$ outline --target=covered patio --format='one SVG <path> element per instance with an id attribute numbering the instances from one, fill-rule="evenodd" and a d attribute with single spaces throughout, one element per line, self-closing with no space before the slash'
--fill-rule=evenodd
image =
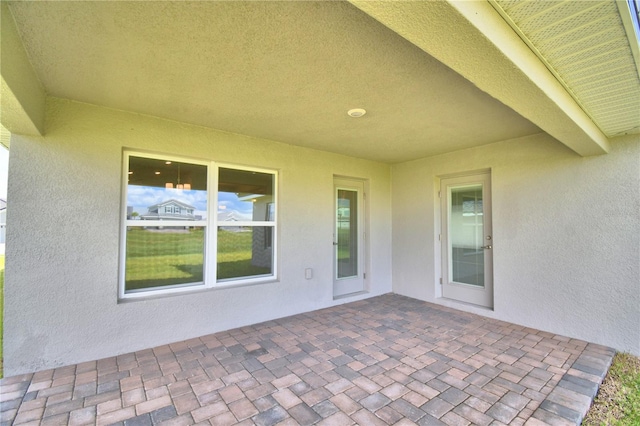
<path id="1" fill-rule="evenodd" d="M 185 425 L 189 424 L 326 425 L 412 425 L 501 425 L 580 424 L 612 360 L 614 349 L 460 311 L 394 294 L 385 295 L 104 359 L 2 379 L 2 424 L 66 424 Z"/>

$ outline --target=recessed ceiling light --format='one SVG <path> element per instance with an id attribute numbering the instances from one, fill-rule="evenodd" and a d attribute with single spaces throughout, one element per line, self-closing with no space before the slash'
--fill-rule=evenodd
<path id="1" fill-rule="evenodd" d="M 168 165 L 172 164 L 172 162 L 170 161 L 166 161 L 165 164 Z"/>
<path id="2" fill-rule="evenodd" d="M 361 108 L 354 108 L 356 109 L 351 109 L 346 113 L 350 116 L 354 118 L 357 118 L 362 116 L 366 114 L 366 110 Z"/>
<path id="3" fill-rule="evenodd" d="M 161 173 L 160 171 L 156 171 L 155 174 L 158 175 Z"/>

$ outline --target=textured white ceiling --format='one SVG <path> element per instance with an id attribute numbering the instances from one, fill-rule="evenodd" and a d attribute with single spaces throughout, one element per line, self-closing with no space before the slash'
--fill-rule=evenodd
<path id="1" fill-rule="evenodd" d="M 640 131 L 640 77 L 630 43 L 639 43 L 636 39 L 629 40 L 618 5 L 612 0 L 595 0 L 587 1 L 565 0 L 543 1 L 521 0 L 492 0 L 493 4 L 563 84 L 585 111 L 608 137 Z"/>
<path id="2" fill-rule="evenodd" d="M 30 60 L 48 95 L 137 112 L 258 137 L 385 162 L 398 162 L 541 132 L 538 128 L 363 12 L 343 2 L 13 2 L 9 5 Z M 368 111 L 364 118 L 348 118 L 346 110 L 360 106 Z"/>

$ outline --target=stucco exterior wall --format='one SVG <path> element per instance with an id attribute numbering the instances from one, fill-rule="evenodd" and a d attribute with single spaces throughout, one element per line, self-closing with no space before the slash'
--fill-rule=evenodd
<path id="1" fill-rule="evenodd" d="M 614 139 L 610 154 L 584 158 L 577 155 L 548 136 L 542 134 L 395 165 L 392 169 L 393 227 L 393 288 L 396 293 L 567 336 L 588 340 L 640 355 L 640 138 L 636 135 Z M 440 275 L 438 176 L 491 168 L 493 205 L 494 311 L 483 309 L 441 298 Z"/>
<path id="2" fill-rule="evenodd" d="M 4 370 L 6 376 L 115 355 L 386 293 L 391 291 L 391 222 L 390 165 L 383 164 L 197 127 L 165 120 L 56 99 L 48 99 L 46 137 L 13 136 L 9 180 L 10 211 L 5 276 Z M 227 163 L 277 169 L 279 173 L 279 280 L 273 283 L 206 291 L 118 303 L 118 273 L 121 208 L 122 148 L 171 154 Z M 351 176 L 368 180 L 369 188 L 368 205 L 370 222 L 368 294 L 333 301 L 333 175 Z M 313 268 L 313 279 L 305 280 L 305 268 Z"/>

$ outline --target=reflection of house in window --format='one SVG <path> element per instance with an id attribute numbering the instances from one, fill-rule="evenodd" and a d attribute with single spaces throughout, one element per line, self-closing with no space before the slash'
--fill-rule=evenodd
<path id="1" fill-rule="evenodd" d="M 338 228 L 349 228 L 350 223 L 351 219 L 350 210 L 351 210 L 349 205 L 350 199 L 338 199 L 337 218 L 338 224 Z"/>
<path id="2" fill-rule="evenodd" d="M 139 217 L 143 220 L 197 220 L 198 218 L 194 215 L 195 207 L 189 205 L 173 199 L 171 199 L 160 203 L 150 206 L 147 213 Z"/>
<path id="3" fill-rule="evenodd" d="M 217 216 L 219 222 L 235 222 L 245 220 L 240 214 L 235 211 L 219 211 Z M 251 229 L 244 228 L 240 226 L 227 226 L 225 223 L 225 231 L 234 232 L 239 232 L 248 231 Z"/>

